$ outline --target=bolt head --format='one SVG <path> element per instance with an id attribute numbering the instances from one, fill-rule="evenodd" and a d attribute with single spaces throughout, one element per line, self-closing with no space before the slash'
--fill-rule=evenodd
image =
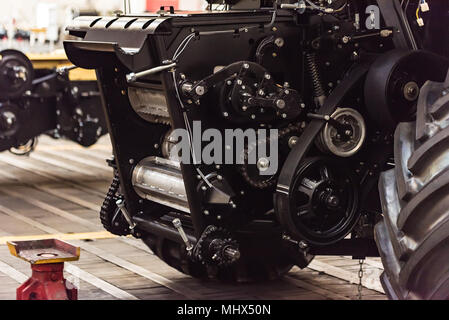
<path id="1" fill-rule="evenodd" d="M 300 249 L 306 249 L 308 246 L 308 244 L 304 241 L 300 241 L 299 244 Z"/>
<path id="2" fill-rule="evenodd" d="M 257 168 L 258 168 L 260 172 L 264 172 L 269 169 L 270 163 L 270 161 L 266 158 L 260 158 L 257 162 Z"/>
<path id="3" fill-rule="evenodd" d="M 297 144 L 299 140 L 299 137 L 295 136 L 293 136 L 289 139 L 288 144 L 291 149 L 295 147 Z"/>
<path id="4" fill-rule="evenodd" d="M 198 86 L 197 88 L 196 86 L 195 93 L 200 96 L 201 96 L 205 94 L 205 87 L 203 86 Z"/>
<path id="5" fill-rule="evenodd" d="M 280 38 L 276 38 L 275 41 L 276 46 L 280 48 L 284 46 L 285 42 L 283 38 L 279 37 Z"/>
<path id="6" fill-rule="evenodd" d="M 286 107 L 286 103 L 285 100 L 279 99 L 276 102 L 276 106 L 280 109 L 284 109 Z"/>

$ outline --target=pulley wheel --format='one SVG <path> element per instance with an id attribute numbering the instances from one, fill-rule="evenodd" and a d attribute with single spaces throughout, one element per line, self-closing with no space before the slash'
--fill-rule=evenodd
<path id="1" fill-rule="evenodd" d="M 4 138 L 13 136 L 18 130 L 19 126 L 19 122 L 18 115 L 20 111 L 16 105 L 9 102 L 0 102 L 0 138 Z"/>
<path id="2" fill-rule="evenodd" d="M 297 173 L 290 194 L 288 210 L 278 213 L 282 224 L 293 237 L 314 245 L 328 245 L 343 239 L 352 229 L 358 219 L 358 185 L 351 171 L 342 166 L 340 162 L 329 158 L 311 158 L 304 160 Z"/>
<path id="3" fill-rule="evenodd" d="M 420 89 L 428 79 L 437 80 L 444 80 L 444 70 L 447 70 L 447 61 L 431 53 L 423 51 L 416 51 L 394 50 L 379 57 L 372 65 L 366 79 L 365 86 L 365 100 L 369 116 L 381 127 L 393 130 L 399 122 L 404 122 L 413 121 L 416 114 L 416 105 Z"/>
<path id="4" fill-rule="evenodd" d="M 15 50 L 5 50 L 0 52 L 0 99 L 5 100 L 18 98 L 23 95 L 26 91 L 31 89 L 34 75 L 34 70 L 31 62 L 22 52 Z"/>
<path id="5" fill-rule="evenodd" d="M 353 156 L 362 148 L 366 138 L 366 125 L 362 115 L 354 109 L 348 108 L 339 108 L 331 115 L 331 118 L 348 128 L 344 130 L 339 130 L 330 123 L 326 124 L 321 133 L 317 139 L 317 146 L 324 152 L 331 153 L 339 157 L 343 157 L 344 158 Z"/>

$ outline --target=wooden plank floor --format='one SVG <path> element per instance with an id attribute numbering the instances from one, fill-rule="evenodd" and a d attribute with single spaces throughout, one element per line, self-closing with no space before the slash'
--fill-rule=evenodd
<path id="1" fill-rule="evenodd" d="M 67 141 L 58 141 L 42 136 L 36 151 L 28 157 L 18 157 L 6 152 L 0 154 L 0 299 L 14 299 L 16 287 L 30 275 L 30 268 L 27 263 L 10 255 L 5 244 L 7 240 L 49 237 L 59 237 L 81 247 L 82 251 L 80 260 L 66 265 L 66 277 L 79 286 L 79 299 L 296 299 L 300 300 L 323 299 L 357 299 L 357 288 L 359 263 L 347 257 L 317 257 L 306 270 L 295 268 L 283 279 L 264 283 L 231 285 L 210 281 L 200 281 L 189 277 L 173 269 L 160 260 L 140 241 L 132 238 L 115 237 L 104 231 L 98 218 L 98 212 L 111 179 L 112 170 L 106 166 L 105 161 L 111 154 L 111 146 L 107 137 L 91 148 L 85 149 Z M 368 259 L 365 268 L 363 299 L 386 299 L 378 280 L 382 267 L 379 259 Z"/>

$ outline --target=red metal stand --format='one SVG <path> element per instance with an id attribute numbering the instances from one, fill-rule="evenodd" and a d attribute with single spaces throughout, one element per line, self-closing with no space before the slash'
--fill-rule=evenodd
<path id="1" fill-rule="evenodd" d="M 71 261 L 78 260 L 80 255 L 80 249 L 60 240 L 50 239 L 45 240 L 13 242 L 8 242 L 8 246 L 11 254 L 31 263 L 32 274 L 30 278 L 17 289 L 16 294 L 17 300 L 77 300 L 78 296 L 78 289 L 71 283 L 65 279 L 63 275 L 64 267 L 64 261 Z"/>
<path id="2" fill-rule="evenodd" d="M 16 300 L 77 300 L 78 296 L 78 289 L 63 277 L 64 263 L 60 263 L 46 264 L 39 264 L 31 265 L 32 273 L 31 277 L 16 290 Z"/>

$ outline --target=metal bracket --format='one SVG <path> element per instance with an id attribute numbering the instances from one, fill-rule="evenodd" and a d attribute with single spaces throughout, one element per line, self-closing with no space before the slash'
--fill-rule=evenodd
<path id="1" fill-rule="evenodd" d="M 126 75 L 126 79 L 128 83 L 132 83 L 137 81 L 140 78 L 150 75 L 159 73 L 163 71 L 171 69 L 177 66 L 177 65 L 176 61 L 172 63 L 166 65 L 160 66 L 143 71 L 136 73 L 130 73 Z"/>
<path id="2" fill-rule="evenodd" d="M 118 208 L 119 208 L 129 225 L 130 230 L 132 230 L 136 227 L 136 223 L 133 221 L 131 216 L 126 208 L 125 203 L 123 199 L 120 199 L 116 201 L 116 204 Z"/>
<path id="3" fill-rule="evenodd" d="M 182 226 L 181 220 L 177 218 L 172 221 L 172 222 L 174 226 L 178 231 L 182 239 L 186 246 L 186 250 L 190 255 L 194 247 L 190 242 Z"/>

